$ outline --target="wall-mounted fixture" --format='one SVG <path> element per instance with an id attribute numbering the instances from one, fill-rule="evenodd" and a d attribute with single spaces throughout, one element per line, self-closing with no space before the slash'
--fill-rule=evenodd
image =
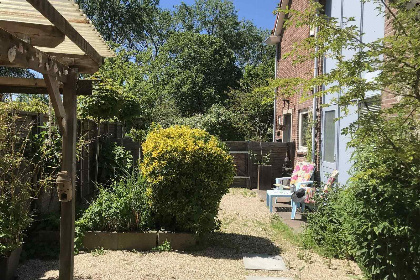
<path id="1" fill-rule="evenodd" d="M 72 196 L 73 192 L 72 182 L 70 176 L 67 171 L 62 171 L 58 173 L 58 176 L 56 180 L 58 193 L 59 201 L 64 202 L 68 202 L 72 200 Z"/>

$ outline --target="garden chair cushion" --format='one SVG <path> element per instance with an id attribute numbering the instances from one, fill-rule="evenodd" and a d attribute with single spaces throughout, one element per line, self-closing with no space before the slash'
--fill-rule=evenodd
<path id="1" fill-rule="evenodd" d="M 291 177 L 288 177 L 276 178 L 276 184 L 273 184 L 277 187 L 281 187 L 285 189 L 291 189 L 289 188 L 293 186 L 297 186 L 301 183 L 304 183 L 309 181 L 314 171 L 315 166 L 313 163 L 303 162 L 299 162 L 295 167 Z M 287 184 L 284 182 L 289 181 Z"/>
<path id="2" fill-rule="evenodd" d="M 315 167 L 313 163 L 303 162 L 301 162 L 296 165 L 291 177 L 290 185 L 296 185 L 301 182 L 310 180 L 314 171 L 314 167 Z"/>

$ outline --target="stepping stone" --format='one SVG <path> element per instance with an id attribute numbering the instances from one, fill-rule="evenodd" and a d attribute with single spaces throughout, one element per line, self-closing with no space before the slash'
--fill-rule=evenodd
<path id="1" fill-rule="evenodd" d="M 247 275 L 246 280 L 293 280 L 292 278 L 276 277 L 271 277 L 255 276 L 248 276 Z"/>
<path id="2" fill-rule="evenodd" d="M 286 266 L 281 256 L 277 255 L 277 256 L 261 254 L 244 254 L 243 256 L 243 260 L 245 268 L 245 269 L 254 270 L 273 270 L 277 271 L 282 270 L 287 270 Z"/>

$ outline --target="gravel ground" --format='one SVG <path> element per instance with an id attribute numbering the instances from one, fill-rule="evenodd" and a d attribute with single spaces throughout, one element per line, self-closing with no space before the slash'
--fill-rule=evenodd
<path id="1" fill-rule="evenodd" d="M 210 236 L 208 241 L 210 245 L 204 249 L 185 252 L 177 251 L 163 252 L 102 251 L 94 253 L 81 253 L 75 257 L 75 279 L 209 279 L 245 279 L 245 276 L 257 276 L 286 277 L 311 280 L 316 279 L 362 279 L 360 270 L 354 262 L 339 260 L 330 260 L 291 244 L 273 231 L 270 226 L 270 214 L 264 203 L 251 191 L 240 189 L 231 189 L 230 193 L 223 197 L 220 207 L 219 217 L 222 222 L 221 231 Z M 242 256 L 245 253 L 280 254 L 288 267 L 289 271 L 263 271 L 245 270 L 243 265 Z M 58 261 L 49 261 L 31 260 L 20 266 L 18 273 L 19 279 L 58 279 Z"/>

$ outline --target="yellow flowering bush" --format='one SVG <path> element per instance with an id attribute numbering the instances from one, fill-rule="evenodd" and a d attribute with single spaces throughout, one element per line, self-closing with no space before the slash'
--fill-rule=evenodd
<path id="1" fill-rule="evenodd" d="M 223 195 L 227 193 L 229 187 L 233 180 L 234 172 L 233 160 L 224 144 L 204 130 L 191 128 L 187 126 L 175 126 L 164 129 L 159 127 L 150 132 L 142 146 L 144 156 L 141 165 L 141 170 L 149 184 L 149 193 L 156 222 L 158 229 L 162 227 L 167 231 L 190 232 L 199 234 L 212 231 L 218 227 L 217 215 L 220 201 Z"/>

